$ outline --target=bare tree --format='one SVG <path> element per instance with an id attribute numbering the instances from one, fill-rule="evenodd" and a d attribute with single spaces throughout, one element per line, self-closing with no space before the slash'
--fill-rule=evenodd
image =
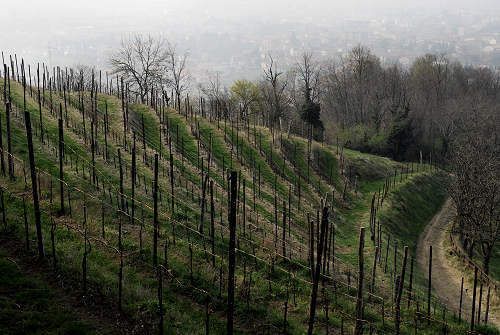
<path id="1" fill-rule="evenodd" d="M 490 114 L 491 105 L 480 100 L 472 99 L 468 106 L 467 111 L 462 113 L 461 118 L 457 123 L 459 134 L 452 143 L 452 155 L 451 164 L 453 175 L 452 180 L 448 188 L 449 193 L 454 202 L 457 211 L 457 215 L 454 227 L 455 231 L 460 234 L 463 245 L 472 257 L 476 249 L 482 257 L 484 273 L 489 273 L 490 261 L 495 247 L 500 239 L 500 149 L 497 138 L 490 134 L 498 134 L 498 125 L 494 119 L 494 114 Z"/>
<path id="2" fill-rule="evenodd" d="M 187 63 L 189 55 L 187 51 L 181 55 L 177 53 L 176 46 L 168 42 L 168 46 L 166 54 L 167 59 L 165 68 L 169 75 L 169 80 L 168 78 L 169 85 L 175 92 L 176 97 L 177 101 L 177 106 L 180 106 L 180 98 L 183 92 L 189 88 L 190 79 L 190 75 L 187 71 Z"/>
<path id="3" fill-rule="evenodd" d="M 209 101 L 214 104 L 217 111 L 222 111 L 226 115 L 228 115 L 230 106 L 229 105 L 229 93 L 226 87 L 223 86 L 220 79 L 220 73 L 217 72 L 209 75 L 208 81 L 205 85 L 201 86 L 202 93 L 206 95 Z"/>
<path id="4" fill-rule="evenodd" d="M 299 81 L 301 85 L 304 98 L 301 110 L 301 118 L 310 126 L 309 133 L 310 141 L 312 138 L 314 133 L 314 129 L 319 129 L 321 135 L 324 129 L 323 124 L 320 118 L 321 116 L 321 108 L 318 99 L 319 98 L 320 68 L 319 64 L 310 52 L 304 52 L 297 62 L 296 67 L 296 73 L 297 71 Z"/>
<path id="5" fill-rule="evenodd" d="M 270 53 L 268 56 L 268 62 L 264 70 L 264 81 L 261 85 L 261 91 L 266 107 L 268 113 L 267 118 L 268 126 L 273 130 L 275 124 L 280 118 L 284 116 L 285 111 L 288 104 L 289 100 L 286 94 L 287 81 L 282 78 L 283 72 L 280 72 L 277 68 L 277 64 Z"/>
<path id="6" fill-rule="evenodd" d="M 131 91 L 139 95 L 142 103 L 146 102 L 147 95 L 153 87 L 159 84 L 164 73 L 165 65 L 167 58 L 165 47 L 165 41 L 161 36 L 156 38 L 150 35 L 145 36 L 137 34 L 122 40 L 121 47 L 110 59 L 110 64 L 113 70 L 113 74 L 120 74 L 128 84 Z"/>
<path id="7" fill-rule="evenodd" d="M 73 72 L 77 74 L 78 75 L 72 79 L 79 85 L 81 85 L 80 89 L 85 90 L 90 90 L 92 86 L 92 72 L 97 73 L 96 67 L 92 66 L 84 65 L 80 64 L 76 64 L 74 68 Z"/>
<path id="8" fill-rule="evenodd" d="M 307 102 L 309 100 L 315 102 L 319 96 L 320 80 L 320 70 L 321 70 L 319 62 L 316 60 L 311 52 L 304 52 L 297 61 L 295 68 L 298 75 L 298 79 L 300 80 L 305 99 Z"/>

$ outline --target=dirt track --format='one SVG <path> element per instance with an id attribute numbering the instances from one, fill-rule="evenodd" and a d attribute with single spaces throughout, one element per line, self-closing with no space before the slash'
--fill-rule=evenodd
<path id="1" fill-rule="evenodd" d="M 447 227 L 454 212 L 450 198 L 448 199 L 440 210 L 433 218 L 426 227 L 423 233 L 420 235 L 417 247 L 417 258 L 418 264 L 425 274 L 427 279 L 428 269 L 429 247 L 431 244 L 433 251 L 432 264 L 432 287 L 436 295 L 444 302 L 446 302 L 449 310 L 458 313 L 460 300 L 460 293 L 461 279 L 463 275 L 460 270 L 455 267 L 447 260 L 443 243 L 447 235 Z M 472 308 L 472 288 L 465 279 L 462 309 L 462 317 L 469 320 Z M 488 323 L 500 328 L 500 320 L 497 315 L 493 315 L 490 308 Z M 486 308 L 485 300 L 485 293 L 483 293 L 483 303 L 481 319 L 483 319 Z"/>

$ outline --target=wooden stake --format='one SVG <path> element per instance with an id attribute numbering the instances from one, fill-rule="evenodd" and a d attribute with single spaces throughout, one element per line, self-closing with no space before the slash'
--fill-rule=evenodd
<path id="1" fill-rule="evenodd" d="M 400 333 L 400 322 L 401 324 L 400 315 L 400 308 L 401 300 L 403 289 L 405 276 L 406 266 L 408 254 L 408 248 L 406 245 L 404 248 L 404 255 L 401 273 L 401 277 L 400 277 L 397 295 L 396 302 L 396 315 L 395 320 L 396 334 L 399 335 Z"/>
<path id="2" fill-rule="evenodd" d="M 410 308 L 410 304 L 412 299 L 412 295 L 413 279 L 414 257 L 411 257 L 410 268 L 410 274 L 408 292 L 408 301 L 407 305 L 408 309 Z"/>
<path id="3" fill-rule="evenodd" d="M 461 282 L 460 298 L 459 307 L 459 314 L 458 319 L 459 317 L 459 323 L 461 322 L 462 314 L 462 309 L 463 295 L 464 277 L 462 277 Z"/>
<path id="4" fill-rule="evenodd" d="M 6 105 L 6 115 L 7 137 L 7 149 L 8 153 L 7 155 L 8 167 L 8 171 L 10 180 L 14 180 L 14 167 L 12 157 L 12 147 L 11 134 L 10 119 L 11 105 L 10 100 Z M 26 102 L 25 100 L 24 102 L 25 107 L 26 106 Z M 24 95 L 26 94 L 24 91 Z"/>
<path id="5" fill-rule="evenodd" d="M 153 266 L 157 266 L 158 262 L 157 257 L 157 249 L 159 229 L 158 218 L 158 154 L 155 154 L 154 177 L 154 189 L 153 193 L 154 209 L 154 223 L 153 250 Z"/>
<path id="6" fill-rule="evenodd" d="M 39 204 L 38 192 L 38 188 L 36 176 L 36 171 L 34 157 L 32 136 L 30 116 L 29 112 L 26 109 L 26 104 L 24 107 L 26 134 L 27 132 L 28 147 L 30 166 L 30 172 L 31 178 L 33 199 L 35 218 L 35 223 L 37 232 L 38 250 L 38 254 L 40 260 L 44 258 L 43 242 L 42 235 L 41 220 L 41 216 Z"/>
<path id="7" fill-rule="evenodd" d="M 479 268 L 475 267 L 474 276 L 473 295 L 472 305 L 472 309 L 470 325 L 470 331 L 473 332 L 475 327 L 475 318 L 476 300 L 476 294 L 477 284 L 478 276 L 477 278 L 478 273 L 478 269 Z"/>
<path id="8" fill-rule="evenodd" d="M 214 220 L 215 210 L 213 194 L 213 180 L 210 180 L 210 212 L 211 230 L 210 228 L 211 243 L 212 263 L 212 264 L 214 268 L 216 263 L 215 250 L 215 224 Z"/>
<path id="9" fill-rule="evenodd" d="M 428 274 L 428 283 L 427 302 L 427 311 L 428 325 L 430 325 L 431 309 L 431 292 L 432 272 L 432 246 L 429 246 L 429 255 Z"/>
<path id="10" fill-rule="evenodd" d="M 358 281 L 357 290 L 356 313 L 355 328 L 354 335 L 363 335 L 363 290 L 364 268 L 364 253 L 363 255 L 365 229 L 363 226 L 360 230 L 359 244 L 358 255 Z"/>
<path id="11" fill-rule="evenodd" d="M 316 265 L 315 270 L 311 295 L 310 312 L 309 320 L 308 325 L 308 335 L 313 335 L 314 322 L 316 309 L 316 303 L 320 276 L 322 260 L 323 248 L 325 239 L 326 231 L 326 227 L 328 224 L 328 207 L 324 205 L 323 210 L 321 224 L 321 232 L 319 236 Z"/>
<path id="12" fill-rule="evenodd" d="M 62 118 L 59 118 L 58 122 L 59 130 L 59 175 L 60 197 L 60 215 L 64 215 L 65 211 L 64 200 L 64 181 L 63 164 L 64 148 L 63 141 L 64 143 L 63 134 L 63 122 Z M 61 104 L 60 107 L 62 109 Z"/>
<path id="13" fill-rule="evenodd" d="M 233 335 L 233 326 L 234 304 L 234 282 L 235 260 L 235 249 L 236 227 L 236 213 L 237 179 L 237 172 L 232 170 L 230 182 L 231 183 L 230 196 L 230 201 L 229 224 L 230 231 L 229 248 L 228 282 L 228 297 L 227 332 L 228 335 Z"/>

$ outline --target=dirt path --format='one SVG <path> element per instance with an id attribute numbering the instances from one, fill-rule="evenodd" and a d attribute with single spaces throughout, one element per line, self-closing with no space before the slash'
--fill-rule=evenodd
<path id="1" fill-rule="evenodd" d="M 460 293 L 461 279 L 464 275 L 460 270 L 452 265 L 446 257 L 446 250 L 443 244 L 447 236 L 447 227 L 451 217 L 454 213 L 452 206 L 451 199 L 448 199 L 440 210 L 433 218 L 426 227 L 423 233 L 420 235 L 417 247 L 417 256 L 418 264 L 427 276 L 428 272 L 428 268 L 429 246 L 432 245 L 433 249 L 432 265 L 432 286 L 435 293 L 442 301 L 446 303 L 450 311 L 458 313 L 460 301 Z M 462 317 L 469 320 L 472 308 L 472 292 L 473 288 L 465 279 L 462 307 Z M 493 315 L 490 308 L 490 313 L 488 319 L 489 324 L 500 328 L 500 320 L 497 315 Z M 483 296 L 482 319 L 486 308 Z"/>

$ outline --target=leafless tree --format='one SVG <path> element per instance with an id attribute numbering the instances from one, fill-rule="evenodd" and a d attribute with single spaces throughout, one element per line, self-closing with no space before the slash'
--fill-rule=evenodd
<path id="1" fill-rule="evenodd" d="M 145 36 L 137 34 L 122 40 L 120 49 L 111 57 L 110 64 L 113 70 L 113 74 L 120 74 L 129 85 L 129 89 L 140 96 L 141 102 L 145 102 L 148 94 L 152 88 L 159 84 L 164 75 L 165 63 L 167 60 L 167 54 L 165 48 L 166 41 L 160 36 L 156 38 L 150 35 Z"/>
<path id="2" fill-rule="evenodd" d="M 189 56 L 187 51 L 181 55 L 177 53 L 177 50 L 175 45 L 169 42 L 166 54 L 166 60 L 165 69 L 169 74 L 168 81 L 169 85 L 175 92 L 176 97 L 177 101 L 177 106 L 180 106 L 180 98 L 183 92 L 189 89 L 190 77 L 189 73 L 187 71 L 187 63 Z"/>
<path id="3" fill-rule="evenodd" d="M 226 87 L 223 86 L 220 77 L 220 73 L 217 72 L 209 75 L 208 81 L 205 85 L 201 86 L 201 90 L 204 95 L 207 96 L 208 100 L 211 101 L 216 109 L 227 115 L 229 114 L 229 93 Z"/>
<path id="4" fill-rule="evenodd" d="M 97 71 L 94 66 L 82 65 L 83 64 L 78 64 L 74 67 L 73 72 L 77 76 L 72 76 L 74 83 L 70 83 L 79 85 L 82 90 L 90 90 L 92 86 L 92 72 L 97 73 Z"/>
<path id="5" fill-rule="evenodd" d="M 489 113 L 491 105 L 481 99 L 473 99 L 461 114 L 461 119 L 457 121 L 458 134 L 454 138 L 451 151 L 452 155 L 451 164 L 453 175 L 448 189 L 450 196 L 453 200 L 457 211 L 457 215 L 454 228 L 460 235 L 464 246 L 468 251 L 470 256 L 473 256 L 474 250 L 478 250 L 482 258 L 485 273 L 489 272 L 491 258 L 495 247 L 500 238 L 500 148 L 497 137 L 490 134 L 498 134 L 499 128 L 494 119 L 494 114 Z"/>
<path id="6" fill-rule="evenodd" d="M 279 71 L 276 63 L 272 55 L 268 54 L 268 61 L 264 69 L 264 80 L 261 84 L 261 91 L 266 110 L 268 114 L 267 117 L 268 126 L 272 129 L 274 129 L 275 124 L 280 118 L 284 116 L 289 100 L 286 94 L 287 81 L 283 77 L 283 72 Z"/>
<path id="7" fill-rule="evenodd" d="M 321 71 L 320 63 L 316 60 L 311 52 L 304 52 L 297 61 L 295 67 L 298 78 L 301 84 L 302 90 L 304 94 L 305 100 L 309 100 L 315 102 L 319 96 L 320 82 L 320 69 Z"/>

